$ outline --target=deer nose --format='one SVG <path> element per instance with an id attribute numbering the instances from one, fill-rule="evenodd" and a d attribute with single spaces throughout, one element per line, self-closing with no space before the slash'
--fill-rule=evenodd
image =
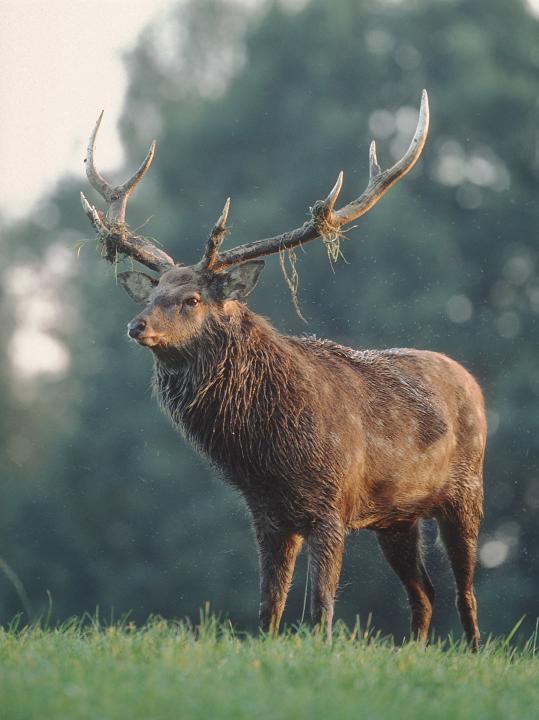
<path id="1" fill-rule="evenodd" d="M 141 318 L 136 318 L 129 323 L 128 324 L 128 335 L 132 338 L 136 339 L 141 335 L 147 324 L 145 320 Z"/>

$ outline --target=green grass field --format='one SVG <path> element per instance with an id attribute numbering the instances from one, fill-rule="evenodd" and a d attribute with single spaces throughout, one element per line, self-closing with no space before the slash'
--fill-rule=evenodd
<path id="1" fill-rule="evenodd" d="M 395 647 L 391 641 L 372 638 L 338 628 L 332 648 L 307 631 L 283 636 L 275 640 L 236 635 L 228 628 L 210 619 L 197 628 L 155 620 L 140 628 L 125 623 L 105 628 L 74 621 L 56 629 L 26 628 L 0 630 L 0 720 L 88 720 L 231 719 L 278 720 L 291 718 L 329 719 L 351 718 L 413 720 L 428 718 L 504 720 L 539 718 L 539 658 L 535 652 L 533 638 L 524 648 L 512 649 L 509 641 L 488 641 L 477 656 L 448 641 L 422 649 L 413 644 Z"/>

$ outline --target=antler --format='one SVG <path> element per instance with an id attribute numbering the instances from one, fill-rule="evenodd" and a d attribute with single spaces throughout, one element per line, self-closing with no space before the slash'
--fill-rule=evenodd
<path id="1" fill-rule="evenodd" d="M 150 268 L 162 273 L 175 265 L 174 260 L 166 253 L 147 240 L 130 232 L 125 222 L 125 216 L 128 199 L 148 170 L 154 157 L 156 142 L 152 142 L 145 160 L 133 176 L 121 185 L 113 187 L 104 179 L 95 166 L 95 141 L 103 116 L 101 112 L 89 140 L 85 162 L 88 180 L 94 189 L 98 191 L 108 204 L 106 217 L 89 203 L 81 191 L 81 200 L 83 209 L 102 239 L 105 257 L 113 263 L 119 254 L 128 255 Z"/>
<path id="2" fill-rule="evenodd" d="M 326 198 L 313 206 L 313 218 L 301 227 L 270 238 L 254 241 L 231 249 L 218 256 L 214 255 L 211 267 L 215 271 L 259 257 L 290 249 L 322 236 L 330 236 L 339 232 L 341 227 L 355 220 L 373 207 L 389 188 L 410 171 L 420 156 L 427 138 L 429 126 L 429 109 L 427 92 L 423 89 L 417 127 L 410 145 L 403 157 L 389 169 L 382 171 L 377 161 L 375 141 L 371 143 L 369 154 L 369 181 L 367 187 L 360 197 L 335 212 L 334 206 L 342 188 L 343 180 L 343 171 L 339 173 L 336 183 Z"/>
<path id="3" fill-rule="evenodd" d="M 205 252 L 201 262 L 202 265 L 209 270 L 212 270 L 217 260 L 218 250 L 225 237 L 226 229 L 226 223 L 228 216 L 230 205 L 230 197 L 227 199 L 222 212 L 217 222 L 213 228 L 207 242 Z"/>
<path id="4" fill-rule="evenodd" d="M 382 171 L 377 159 L 375 141 L 371 143 L 369 153 L 369 182 L 364 192 L 356 199 L 338 210 L 334 210 L 343 182 L 343 171 L 339 173 L 336 183 L 325 199 L 317 201 L 312 208 L 312 219 L 300 227 L 277 236 L 248 243 L 219 254 L 219 248 L 225 236 L 230 203 L 230 197 L 226 202 L 221 215 L 212 230 L 199 266 L 215 272 L 234 265 L 296 247 L 319 237 L 332 238 L 339 234 L 341 227 L 353 221 L 370 210 L 393 184 L 410 171 L 420 156 L 427 138 L 429 126 L 429 109 L 427 92 L 423 89 L 417 127 L 410 145 L 404 156 L 389 169 Z M 101 194 L 109 206 L 106 216 L 89 203 L 81 192 L 82 205 L 88 217 L 102 238 L 105 255 L 113 263 L 119 254 L 130 256 L 151 269 L 162 273 L 175 265 L 174 260 L 166 253 L 144 238 L 131 234 L 125 222 L 126 205 L 130 195 L 142 179 L 151 164 L 155 150 L 155 140 L 151 145 L 145 160 L 135 174 L 124 184 L 113 187 L 101 176 L 95 166 L 95 139 L 104 113 L 100 114 L 89 141 L 86 161 L 86 172 L 91 185 Z"/>

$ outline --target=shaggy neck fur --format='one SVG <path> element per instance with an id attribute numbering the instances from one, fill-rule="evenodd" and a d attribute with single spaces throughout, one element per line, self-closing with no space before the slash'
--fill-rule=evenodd
<path id="1" fill-rule="evenodd" d="M 251 312 L 243 305 L 235 304 L 233 314 L 211 315 L 202 332 L 188 347 L 156 352 L 155 375 L 155 389 L 160 402 L 175 424 L 198 448 L 224 470 L 229 479 L 241 486 L 246 479 L 268 473 L 270 464 L 275 473 L 290 471 L 290 464 L 303 460 L 297 453 L 304 455 L 312 450 L 311 443 L 304 440 L 311 435 L 312 415 L 308 408 L 309 400 L 317 394 L 306 370 L 304 351 L 299 341 L 280 335 L 262 318 Z M 302 436 L 302 445 L 290 456 L 290 440 Z"/>

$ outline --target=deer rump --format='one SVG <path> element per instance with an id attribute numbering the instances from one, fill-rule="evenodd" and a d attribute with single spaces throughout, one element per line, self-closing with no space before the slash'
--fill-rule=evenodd
<path id="1" fill-rule="evenodd" d="M 456 503 L 466 503 L 472 484 L 476 486 L 480 478 L 485 436 L 485 423 L 481 391 L 471 375 L 460 365 L 439 353 L 409 349 L 355 350 L 311 337 L 296 338 L 280 335 L 266 322 L 243 306 L 235 318 L 218 322 L 212 317 L 207 331 L 181 352 L 156 354 L 154 381 L 159 402 L 185 436 L 222 471 L 226 479 L 240 490 L 253 514 L 278 529 L 308 535 L 312 525 L 337 518 L 348 531 L 361 528 L 384 529 L 399 523 L 412 523 L 420 517 L 435 517 Z M 481 514 L 480 496 L 469 511 Z"/>

